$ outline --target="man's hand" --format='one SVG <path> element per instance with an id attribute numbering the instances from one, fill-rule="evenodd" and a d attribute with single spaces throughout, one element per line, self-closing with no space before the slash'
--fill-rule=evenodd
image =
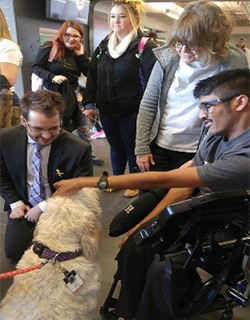
<path id="1" fill-rule="evenodd" d="M 150 164 L 153 165 L 155 165 L 154 158 L 153 160 L 153 156 L 150 152 L 149 154 L 145 154 L 139 155 L 136 156 L 136 162 L 139 167 L 142 173 L 143 172 L 150 171 Z"/>
<path id="2" fill-rule="evenodd" d="M 38 205 L 35 206 L 28 211 L 24 217 L 25 218 L 29 221 L 32 222 L 37 222 L 39 220 L 40 216 L 42 213 L 42 211 Z"/>
<path id="3" fill-rule="evenodd" d="M 96 119 L 96 113 L 94 108 L 92 109 L 87 109 L 84 111 L 84 115 L 91 121 L 95 121 Z"/>
<path id="4" fill-rule="evenodd" d="M 24 204 L 20 206 L 19 206 L 13 210 L 12 211 L 10 215 L 10 218 L 13 219 L 19 219 L 24 217 L 26 213 L 30 210 L 30 206 Z"/>

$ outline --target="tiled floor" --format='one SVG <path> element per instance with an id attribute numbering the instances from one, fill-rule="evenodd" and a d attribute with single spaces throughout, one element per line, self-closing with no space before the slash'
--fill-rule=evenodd
<path id="1" fill-rule="evenodd" d="M 103 211 L 102 219 L 103 231 L 103 238 L 98 259 L 99 262 L 102 268 L 102 283 L 95 315 L 95 320 L 100 319 L 99 310 L 103 303 L 109 291 L 113 278 L 113 276 L 116 270 L 116 263 L 114 259 L 118 251 L 118 245 L 121 241 L 121 237 L 117 238 L 112 238 L 108 236 L 108 227 L 111 220 L 130 200 L 123 197 L 123 191 L 116 191 L 116 192 L 109 194 L 102 192 L 101 195 L 101 204 Z M 92 140 L 94 154 L 105 161 L 104 167 L 94 167 L 95 175 L 100 175 L 104 169 L 111 172 L 109 157 L 109 148 L 106 139 L 98 139 L 96 140 Z M 3 244 L 6 221 L 6 215 L 3 211 L 3 202 L 0 198 L 0 259 L 0 273 L 12 270 L 16 267 L 5 258 L 3 251 Z M 234 312 L 234 320 L 245 320 L 250 319 L 249 314 L 249 309 L 236 308 Z M 0 299 L 2 299 L 12 282 L 11 278 L 0 280 Z M 194 318 L 191 320 L 219 320 L 222 312 L 213 313 Z"/>

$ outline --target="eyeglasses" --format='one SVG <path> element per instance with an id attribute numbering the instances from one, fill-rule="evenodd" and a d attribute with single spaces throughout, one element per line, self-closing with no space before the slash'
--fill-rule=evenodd
<path id="1" fill-rule="evenodd" d="M 200 111 L 201 109 L 204 113 L 208 114 L 209 113 L 209 109 L 215 104 L 219 102 L 223 102 L 228 101 L 238 96 L 239 94 L 235 95 L 234 95 L 230 97 L 224 98 L 219 98 L 205 102 L 204 102 L 199 105 Z"/>
<path id="2" fill-rule="evenodd" d="M 69 33 L 65 33 L 64 36 L 66 39 L 74 38 L 72 39 L 77 40 L 81 39 L 81 36 L 77 35 L 74 35 Z"/>
<path id="3" fill-rule="evenodd" d="M 179 42 L 176 42 L 175 44 L 175 48 L 179 50 L 182 50 L 183 46 L 187 46 L 185 47 L 194 52 L 197 51 L 197 48 L 190 48 L 187 44 L 183 43 L 183 44 Z"/>
<path id="4" fill-rule="evenodd" d="M 61 122 L 59 126 L 56 126 L 49 129 L 44 129 L 37 127 L 31 126 L 26 120 L 26 123 L 31 132 L 33 132 L 39 134 L 43 134 L 47 132 L 48 132 L 52 135 L 56 134 L 60 131 L 61 127 Z"/>

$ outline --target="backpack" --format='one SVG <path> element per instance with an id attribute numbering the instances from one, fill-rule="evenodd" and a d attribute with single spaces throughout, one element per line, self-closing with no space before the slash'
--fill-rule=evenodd
<path id="1" fill-rule="evenodd" d="M 143 50 L 147 42 L 150 38 L 148 37 L 142 37 L 139 43 L 138 44 L 138 53 L 134 56 L 136 56 L 136 58 L 140 59 L 142 55 Z M 143 88 L 144 91 L 146 86 L 145 82 L 145 78 L 143 74 L 142 67 L 140 66 L 139 72 L 139 76 L 142 88 Z"/>
<path id="2" fill-rule="evenodd" d="M 34 73 L 32 73 L 31 78 L 31 89 L 32 91 L 36 91 L 42 89 L 43 85 L 43 79 L 39 77 L 39 76 Z M 58 45 L 54 40 L 52 45 L 51 50 L 50 52 L 48 61 L 51 62 L 55 57 L 57 51 Z"/>

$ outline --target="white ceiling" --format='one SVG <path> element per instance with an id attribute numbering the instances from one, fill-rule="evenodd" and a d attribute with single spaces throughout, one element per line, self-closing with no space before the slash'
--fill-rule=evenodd
<path id="1" fill-rule="evenodd" d="M 235 22 L 235 26 L 241 26 L 241 27 L 250 25 L 250 1 L 214 1 L 218 6 L 222 7 L 224 11 L 230 14 Z M 146 3 L 145 7 L 146 15 L 151 17 L 155 16 L 156 18 L 161 20 L 165 20 L 168 25 L 168 20 L 166 20 L 165 10 L 169 6 L 170 2 L 168 1 L 155 1 L 149 0 L 151 1 L 145 1 Z M 182 1 L 174 2 L 180 7 L 184 7 L 189 1 Z"/>
<path id="2" fill-rule="evenodd" d="M 213 1 L 218 5 L 222 7 L 224 11 L 228 12 L 232 16 L 235 23 L 236 28 L 240 29 L 238 33 L 250 34 L 250 0 L 246 1 Z M 170 3 L 178 5 L 180 7 L 184 7 L 191 0 L 183 0 L 176 2 L 165 1 L 159 0 L 144 0 L 145 4 L 145 18 L 154 19 L 158 21 L 163 25 L 167 26 L 171 26 L 174 20 L 166 15 L 165 12 L 167 7 Z M 108 0 L 104 1 L 101 1 L 96 4 L 95 10 L 105 13 L 108 13 L 111 5 L 112 0 Z M 161 32 L 160 30 L 156 30 L 157 32 Z"/>

